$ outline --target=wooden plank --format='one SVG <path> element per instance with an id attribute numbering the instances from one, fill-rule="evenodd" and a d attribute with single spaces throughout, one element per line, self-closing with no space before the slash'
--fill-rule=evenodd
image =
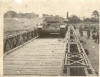
<path id="1" fill-rule="evenodd" d="M 65 51 L 64 43 L 64 39 L 60 38 L 61 39 L 56 38 L 48 39 L 50 38 L 44 39 L 40 38 L 42 39 L 37 39 L 33 41 L 18 49 L 17 49 L 13 52 L 8 55 L 4 56 L 4 75 L 49 75 L 47 76 L 52 75 L 56 76 L 61 75 L 62 71 L 63 67 L 62 69 L 64 59 Z"/>

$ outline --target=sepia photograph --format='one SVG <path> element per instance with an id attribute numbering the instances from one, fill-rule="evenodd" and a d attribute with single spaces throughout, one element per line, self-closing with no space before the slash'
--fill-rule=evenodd
<path id="1" fill-rule="evenodd" d="M 100 0 L 0 0 L 0 8 L 3 14 L 2 13 L 2 18 L 3 22 L 0 22 L 0 24 L 3 23 L 3 47 L 2 45 L 3 50 L 2 51 L 3 55 L 1 55 L 3 58 L 1 62 L 3 62 L 2 65 L 3 76 L 29 76 L 80 76 L 99 76 L 99 27 L 100 6 Z"/>

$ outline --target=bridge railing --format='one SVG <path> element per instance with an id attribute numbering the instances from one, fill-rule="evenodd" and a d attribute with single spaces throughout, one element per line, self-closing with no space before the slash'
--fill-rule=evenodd
<path id="1" fill-rule="evenodd" d="M 37 37 L 38 36 L 37 31 L 38 30 L 33 30 L 35 31 L 30 31 L 19 34 L 14 36 L 10 36 L 10 37 L 4 39 L 4 53 L 20 45 L 21 45 L 30 40 L 33 38 Z"/>

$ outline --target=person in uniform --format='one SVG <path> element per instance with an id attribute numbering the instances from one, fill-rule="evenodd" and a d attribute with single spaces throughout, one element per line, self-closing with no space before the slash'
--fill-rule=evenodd
<path id="1" fill-rule="evenodd" d="M 87 37 L 89 40 L 90 36 L 90 29 L 88 29 L 87 32 Z"/>

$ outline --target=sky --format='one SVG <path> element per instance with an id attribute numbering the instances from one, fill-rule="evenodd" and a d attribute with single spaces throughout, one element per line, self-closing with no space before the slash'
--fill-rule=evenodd
<path id="1" fill-rule="evenodd" d="M 66 17 L 66 13 L 69 12 L 69 15 L 76 15 L 80 17 L 90 17 L 93 11 L 96 10 L 100 11 L 100 0 L 0 0 L 1 1 L 1 5 L 2 9 L 6 11 L 11 10 L 13 10 L 17 12 L 17 13 L 22 12 L 26 12 L 28 13 L 33 12 L 38 14 L 41 15 L 44 13 L 49 14 L 55 15 L 59 15 L 63 17 Z"/>

